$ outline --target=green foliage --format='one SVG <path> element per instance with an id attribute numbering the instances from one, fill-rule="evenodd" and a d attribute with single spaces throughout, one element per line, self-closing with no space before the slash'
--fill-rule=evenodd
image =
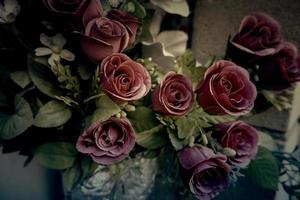
<path id="1" fill-rule="evenodd" d="M 161 124 L 157 126 L 148 130 L 141 132 L 139 132 L 136 136 L 136 141 L 139 145 L 151 150 L 152 149 L 156 149 L 161 147 L 165 145 L 166 143 L 166 134 L 164 126 Z"/>
<path id="2" fill-rule="evenodd" d="M 52 100 L 40 108 L 36 116 L 34 121 L 34 125 L 38 127 L 45 128 L 57 127 L 62 125 L 66 123 L 71 117 L 72 115 L 72 111 L 64 104 L 60 102 L 53 100 Z"/>
<path id="3" fill-rule="evenodd" d="M 261 91 L 264 96 L 279 112 L 283 111 L 292 107 L 292 104 L 294 92 L 295 88 L 293 87 L 281 91 L 277 91 L 263 90 Z"/>
<path id="4" fill-rule="evenodd" d="M 198 132 L 198 125 L 196 121 L 193 117 L 182 117 L 178 119 L 175 122 L 177 128 L 178 134 L 179 139 L 183 139 L 193 135 L 197 132 Z"/>
<path id="5" fill-rule="evenodd" d="M 10 76 L 13 81 L 19 86 L 22 88 L 24 88 L 28 85 L 29 85 L 31 81 L 29 75 L 27 71 L 16 71 L 12 73 L 11 72 Z"/>
<path id="6" fill-rule="evenodd" d="M 234 184 L 232 183 L 229 188 L 228 188 L 223 192 L 218 195 L 215 199 L 216 200 L 254 200 L 252 199 L 259 200 L 267 200 L 274 199 L 274 191 L 272 190 L 268 190 L 261 188 L 256 185 L 250 180 L 249 181 L 249 177 L 240 177 L 238 181 Z"/>
<path id="7" fill-rule="evenodd" d="M 68 168 L 63 174 L 63 184 L 64 188 L 68 191 L 70 191 L 75 188 L 77 184 L 78 184 L 86 178 L 92 175 L 92 174 L 95 170 L 97 166 L 98 165 L 94 162 L 93 162 L 91 158 L 84 156 L 86 157 L 81 158 L 81 160 L 77 160 L 72 167 Z"/>
<path id="8" fill-rule="evenodd" d="M 115 103 L 107 96 L 103 94 L 103 95 L 96 99 L 96 105 L 97 109 L 95 110 L 89 123 L 91 124 L 97 121 L 105 121 L 111 117 L 111 116 L 115 115 L 121 111 L 120 107 Z"/>
<path id="9" fill-rule="evenodd" d="M 59 63 L 58 63 L 55 65 L 51 66 L 52 73 L 53 72 L 56 76 L 59 83 L 60 81 L 60 87 L 65 89 L 69 91 L 67 94 L 74 97 L 74 98 L 78 98 L 81 92 L 80 89 L 80 85 L 77 77 L 76 76 L 72 76 L 70 68 L 70 66 L 64 66 Z"/>
<path id="10" fill-rule="evenodd" d="M 187 50 L 183 55 L 178 57 L 177 60 L 177 68 L 178 72 L 183 74 L 187 76 L 188 78 L 192 80 L 192 81 L 194 88 L 198 83 L 204 76 L 205 72 L 207 68 L 201 66 L 197 66 L 196 60 L 192 50 Z"/>
<path id="11" fill-rule="evenodd" d="M 134 15 L 138 18 L 141 19 L 145 17 L 146 15 L 146 11 L 144 7 L 136 0 L 127 0 L 126 2 L 121 5 L 120 9 L 126 12 L 130 13 Z"/>
<path id="12" fill-rule="evenodd" d="M 36 159 L 44 166 L 48 168 L 60 170 L 65 169 L 72 167 L 76 159 L 77 153 L 77 151 L 74 145 L 69 143 L 61 142 L 55 142 L 51 143 L 47 143 L 42 145 L 37 148 L 34 152 L 35 159 Z"/>
<path id="13" fill-rule="evenodd" d="M 197 108 L 192 111 L 192 113 L 193 117 L 197 119 L 197 123 L 202 127 L 204 128 L 209 127 L 216 124 L 220 123 L 229 122 L 235 121 L 237 118 L 236 116 L 226 115 L 211 115 L 207 113 L 200 107 Z"/>
<path id="14" fill-rule="evenodd" d="M 134 112 L 130 112 L 128 113 L 128 117 L 132 123 L 134 127 L 137 134 L 136 137 L 137 144 L 138 144 L 148 149 L 156 149 L 163 146 L 166 143 L 167 139 L 167 134 L 164 125 L 160 124 L 158 120 L 156 119 L 155 114 L 152 109 L 147 107 L 140 106 L 139 105 Z"/>
<path id="15" fill-rule="evenodd" d="M 256 158 L 252 160 L 246 171 L 246 175 L 251 181 L 257 185 L 262 188 L 273 190 L 277 190 L 278 185 L 279 181 L 279 169 L 275 158 L 269 150 L 265 148 L 260 146 L 257 153 Z"/>
<path id="16" fill-rule="evenodd" d="M 91 78 L 94 72 L 94 69 L 88 65 L 86 65 L 80 64 L 78 67 L 77 72 L 78 70 L 78 73 L 80 76 L 82 80 L 87 80 Z"/>
<path id="17" fill-rule="evenodd" d="M 159 121 L 156 119 L 155 114 L 151 108 L 146 107 L 142 106 L 138 106 L 134 112 L 129 112 L 127 117 L 129 118 L 131 122 L 134 126 L 136 132 L 138 133 L 152 129 L 152 128 L 157 126 L 160 125 Z"/>
<path id="18" fill-rule="evenodd" d="M 79 183 L 80 177 L 80 165 L 79 167 L 77 163 L 72 167 L 67 169 L 63 174 L 63 185 L 65 189 L 65 190 L 70 191 Z"/>
<path id="19" fill-rule="evenodd" d="M 186 141 L 183 139 L 178 138 L 177 133 L 175 131 L 168 127 L 167 130 L 170 141 L 175 150 L 177 151 L 183 148 L 184 148 L 185 144 L 186 146 Z"/>
<path id="20" fill-rule="evenodd" d="M 40 58 L 38 59 L 30 55 L 29 54 L 27 63 L 30 77 L 36 87 L 43 93 L 48 96 L 53 98 L 56 96 L 62 96 L 63 94 L 62 90 L 58 87 L 58 83 L 55 76 L 51 70 L 47 65 L 42 64 L 44 60 Z"/>
<path id="21" fill-rule="evenodd" d="M 18 95 L 17 95 L 14 100 L 13 112 L 7 111 L 9 112 L 1 112 L 0 115 L 0 138 L 5 139 L 11 139 L 21 134 L 33 124 L 33 115 L 30 106 L 26 100 Z M 5 97 L 1 95 L 0 96 L 0 104 L 1 110 L 4 110 L 9 105 Z M 10 110 L 10 108 L 7 109 Z"/>

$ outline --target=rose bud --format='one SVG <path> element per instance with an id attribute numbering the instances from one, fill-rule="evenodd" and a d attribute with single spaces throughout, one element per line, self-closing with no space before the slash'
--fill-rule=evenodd
<path id="1" fill-rule="evenodd" d="M 168 72 L 164 77 L 160 84 L 155 89 L 152 95 L 152 102 L 153 110 L 160 113 L 167 115 L 176 116 L 182 116 L 188 113 L 192 107 L 194 98 L 193 90 L 191 81 L 184 76 L 180 74 L 176 74 L 175 72 Z"/>
<path id="2" fill-rule="evenodd" d="M 129 45 L 133 45 L 134 44 L 136 40 L 136 36 L 140 23 L 139 23 L 137 18 L 131 15 L 120 10 L 114 9 L 112 9 L 108 14 L 107 18 L 118 21 L 123 24 L 126 28 L 129 34 Z"/>
<path id="3" fill-rule="evenodd" d="M 287 88 L 291 86 L 291 84 L 300 81 L 300 57 L 298 56 L 298 52 L 297 48 L 293 44 L 285 42 L 283 48 L 277 53 L 271 56 L 266 57 L 257 63 L 258 67 L 257 74 L 259 78 L 258 82 L 260 87 L 265 89 L 278 90 L 282 90 Z"/>
<path id="4" fill-rule="evenodd" d="M 132 60 L 124 54 L 115 53 L 110 56 L 105 58 L 102 62 L 100 68 L 100 85 L 103 91 L 114 100 L 119 102 L 134 101 L 139 99 L 145 96 L 149 91 L 151 87 L 151 79 L 150 75 L 144 66 Z"/>
<path id="5" fill-rule="evenodd" d="M 281 47 L 282 37 L 279 23 L 271 17 L 263 13 L 258 12 L 247 16 L 243 19 L 240 26 L 239 31 L 229 42 L 227 52 L 228 56 L 236 63 L 243 66 L 249 63 L 253 62 L 261 57 L 273 54 L 277 52 Z"/>
<path id="6" fill-rule="evenodd" d="M 113 117 L 108 120 L 103 122 L 97 122 L 90 126 L 79 138 L 76 145 L 77 150 L 82 153 L 90 155 L 93 160 L 98 164 L 109 165 L 117 163 L 125 159 L 128 155 L 130 151 L 134 148 L 135 142 L 135 133 L 133 128 L 130 122 L 125 118 L 117 118 Z"/>
<path id="7" fill-rule="evenodd" d="M 218 193 L 223 191 L 229 186 L 230 182 L 229 174 L 231 170 L 229 165 L 226 162 L 226 156 L 222 155 L 216 155 L 212 150 L 208 148 L 203 146 L 195 146 L 191 148 L 186 148 L 178 152 L 179 161 L 183 169 L 183 173 L 184 179 L 188 182 L 190 190 L 198 199 L 205 200 L 209 200 L 215 197 Z"/>
<path id="8" fill-rule="evenodd" d="M 249 112 L 253 108 L 255 99 L 257 94 L 256 89 L 254 85 L 250 80 L 248 71 L 240 67 L 229 61 L 222 60 L 217 62 L 207 69 L 203 79 L 199 83 L 196 89 L 196 92 L 198 96 L 198 103 L 207 113 L 215 115 L 222 115 L 226 114 L 235 115 L 241 115 Z"/>
<path id="9" fill-rule="evenodd" d="M 223 123 L 215 125 L 214 130 L 213 137 L 217 139 L 217 141 L 221 144 L 224 149 L 228 148 L 235 151 L 235 155 L 228 157 L 228 163 L 234 166 L 245 167 L 249 164 L 251 159 L 254 158 L 257 152 L 258 138 L 258 134 L 255 128 L 242 121 L 238 121 L 233 123 Z"/>

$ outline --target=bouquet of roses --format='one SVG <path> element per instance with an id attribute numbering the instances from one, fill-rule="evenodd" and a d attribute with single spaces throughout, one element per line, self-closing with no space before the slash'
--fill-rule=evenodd
<path id="1" fill-rule="evenodd" d="M 187 16 L 189 12 L 188 3 L 184 1 L 157 1 L 117 0 L 113 1 L 85 0 L 80 1 L 46 0 L 40 3 L 29 1 L 3 0 L 0 4 L 0 28 L 5 40 L 1 41 L 1 74 L 0 107 L 0 136 L 4 152 L 19 150 L 23 154 L 36 159 L 46 167 L 63 170 L 63 180 L 66 190 L 71 190 L 92 174 L 98 165 L 110 170 L 116 179 L 124 173 L 121 166 L 123 162 L 140 157 L 159 160 L 159 169 L 155 180 L 166 185 L 171 185 L 182 199 L 210 199 L 226 189 L 244 174 L 255 183 L 264 188 L 273 190 L 277 188 L 279 172 L 276 161 L 269 150 L 258 146 L 258 133 L 255 128 L 237 118 L 252 111 L 257 94 L 256 88 L 246 67 L 263 69 L 257 74 L 267 73 L 271 70 L 285 70 L 268 79 L 259 78 L 259 86 L 281 88 L 285 88 L 299 79 L 299 60 L 294 46 L 288 43 L 282 43 L 278 31 L 277 23 L 263 14 L 252 15 L 245 18 L 240 31 L 229 43 L 227 58 L 233 61 L 219 60 L 203 65 L 196 61 L 191 51 L 185 49 L 188 38 L 184 32 L 176 30 L 161 31 L 165 19 L 178 24 L 178 15 Z M 270 68 L 264 68 L 258 61 L 266 64 Z M 251 162 L 257 153 L 258 157 Z M 276 85 L 273 81 L 280 81 Z M 268 81 L 269 86 L 263 81 Z"/>

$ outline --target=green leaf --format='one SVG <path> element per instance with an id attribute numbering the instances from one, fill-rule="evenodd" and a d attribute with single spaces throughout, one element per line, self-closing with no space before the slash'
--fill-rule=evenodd
<path id="1" fill-rule="evenodd" d="M 89 123 L 93 123 L 97 121 L 105 121 L 111 117 L 111 116 L 115 115 L 121 111 L 120 107 L 109 98 L 108 96 L 104 95 L 102 96 L 100 96 L 96 101 L 96 105 L 97 109 L 94 111 L 91 122 Z"/>
<path id="2" fill-rule="evenodd" d="M 43 93 L 53 98 L 56 96 L 61 96 L 64 94 L 63 93 L 58 86 L 57 79 L 53 73 L 48 66 L 42 64 L 35 61 L 35 57 L 29 55 L 28 59 L 28 63 L 29 74 L 31 78 L 31 79 L 37 88 Z"/>
<path id="3" fill-rule="evenodd" d="M 27 71 L 16 71 L 12 73 L 11 72 L 10 76 L 13 81 L 19 86 L 22 88 L 25 88 L 29 83 L 30 85 L 31 80 Z"/>
<path id="4" fill-rule="evenodd" d="M 71 191 L 73 189 L 82 181 L 87 178 L 91 176 L 97 167 L 98 166 L 90 157 L 86 156 L 83 157 L 77 160 L 72 167 L 67 169 L 64 173 L 63 176 L 63 183 L 64 187 L 67 191 Z"/>
<path id="5" fill-rule="evenodd" d="M 168 135 L 172 145 L 176 151 L 180 150 L 181 149 L 185 146 L 184 144 L 184 140 L 179 139 L 175 131 L 169 128 L 167 128 Z"/>
<path id="6" fill-rule="evenodd" d="M 91 176 L 94 172 L 98 166 L 98 164 L 93 161 L 90 157 L 86 156 L 85 157 L 81 159 L 81 164 L 82 174 L 82 178 L 81 178 L 82 180 L 87 178 Z"/>
<path id="7" fill-rule="evenodd" d="M 153 128 L 154 127 L 158 126 L 160 123 L 155 116 L 155 114 L 152 109 L 147 107 L 141 106 L 135 108 L 137 109 L 133 112 L 128 112 L 128 117 L 134 126 L 136 132 L 142 132 Z"/>
<path id="8" fill-rule="evenodd" d="M 45 128 L 57 127 L 62 125 L 66 123 L 71 117 L 72 116 L 72 112 L 64 103 L 54 100 L 52 100 L 46 104 L 42 107 L 41 107 L 36 116 L 34 121 L 34 125 L 38 127 Z"/>
<path id="9" fill-rule="evenodd" d="M 274 191 L 261 188 L 256 185 L 250 180 L 249 181 L 249 177 L 239 177 L 238 182 L 235 183 L 230 185 L 231 186 L 213 199 L 216 200 L 254 200 L 252 199 L 259 200 L 267 200 L 274 199 Z"/>
<path id="10" fill-rule="evenodd" d="M 33 124 L 33 115 L 30 106 L 26 100 L 18 95 L 17 95 L 14 100 L 14 109 L 13 113 L 0 113 L 0 130 L 1 130 L 0 134 L 0 138 L 5 139 L 11 139 L 21 134 Z M 4 101 L 3 103 L 2 101 L 1 105 L 5 105 Z"/>
<path id="11" fill-rule="evenodd" d="M 159 125 L 146 131 L 141 132 L 136 134 L 136 142 L 141 146 L 148 149 L 156 149 L 162 147 L 166 142 L 166 132 L 162 131 L 165 130 L 163 125 L 161 124 Z"/>
<path id="12" fill-rule="evenodd" d="M 63 174 L 63 184 L 64 188 L 68 191 L 70 191 L 75 188 L 78 183 L 79 183 L 81 175 L 81 172 L 79 167 L 76 163 L 75 166 L 72 167 L 67 169 Z"/>
<path id="13" fill-rule="evenodd" d="M 246 174 L 252 182 L 261 187 L 265 189 L 277 190 L 278 185 L 279 181 L 279 168 L 278 166 L 275 158 L 269 150 L 263 147 L 259 147 L 258 152 L 255 159 L 252 160 L 246 171 Z"/>
<path id="14" fill-rule="evenodd" d="M 136 0 L 128 0 L 126 3 L 122 4 L 121 8 L 120 9 L 126 12 L 128 12 L 134 15 L 138 18 L 141 19 L 145 17 L 146 15 L 146 11 L 144 7 Z"/>
<path id="15" fill-rule="evenodd" d="M 203 127 L 201 128 L 206 128 L 219 123 L 230 122 L 234 121 L 238 118 L 236 116 L 226 115 L 211 115 L 207 113 L 200 107 L 196 109 L 191 113 L 188 115 L 192 115 L 192 117 L 196 119 L 199 126 Z"/>
<path id="16" fill-rule="evenodd" d="M 191 79 L 194 87 L 196 86 L 201 79 L 203 79 L 205 73 L 207 69 L 207 68 L 201 66 L 197 66 L 197 63 L 194 54 L 191 50 L 186 50 L 185 53 L 177 58 L 177 66 L 179 73 L 181 73 L 185 75 L 190 79 Z"/>
<path id="17" fill-rule="evenodd" d="M 77 67 L 79 68 L 77 69 L 80 76 L 82 80 L 87 80 L 91 78 L 94 72 L 94 69 L 88 65 L 85 65 L 81 64 Z"/>
<path id="18" fill-rule="evenodd" d="M 47 143 L 38 147 L 34 152 L 34 155 L 37 160 L 44 166 L 48 168 L 61 170 L 62 169 L 66 169 L 71 167 L 74 163 L 77 155 L 77 151 L 74 145 L 69 143 L 61 142 L 56 142 L 52 143 Z"/>
<path id="19" fill-rule="evenodd" d="M 179 139 L 183 139 L 192 135 L 196 133 L 197 131 L 197 124 L 195 120 L 193 118 L 189 117 L 181 117 L 175 121 L 176 127 L 177 125 L 178 135 Z"/>

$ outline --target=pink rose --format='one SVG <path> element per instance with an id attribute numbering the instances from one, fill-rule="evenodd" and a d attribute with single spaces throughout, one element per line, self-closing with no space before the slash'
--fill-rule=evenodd
<path id="1" fill-rule="evenodd" d="M 80 34 L 80 40 L 82 48 L 86 55 L 91 59 L 97 62 L 101 62 L 105 57 L 109 56 L 113 53 L 117 52 L 121 52 L 128 46 L 130 37 L 128 32 L 125 26 L 119 22 L 114 20 L 109 19 L 105 17 L 97 17 L 99 18 L 94 18 L 87 22 L 85 28 L 84 34 Z M 89 19 L 89 16 L 85 18 Z"/>
<path id="2" fill-rule="evenodd" d="M 240 115 L 244 114 L 248 112 L 253 108 L 255 99 L 257 94 L 254 84 L 250 81 L 249 74 L 246 70 L 240 67 L 229 61 L 221 60 L 209 67 L 205 74 L 204 79 L 200 81 L 197 87 L 196 92 L 198 95 L 198 102 L 200 106 L 202 106 L 205 111 L 210 114 L 214 114 L 223 115 L 223 114 Z"/>
<path id="3" fill-rule="evenodd" d="M 183 169 L 184 175 L 184 179 L 188 180 L 189 187 L 191 191 L 198 199 L 203 200 L 209 200 L 216 196 L 220 192 L 224 190 L 229 186 L 230 182 L 229 174 L 231 170 L 229 165 L 226 162 L 226 156 L 222 155 L 216 155 L 212 150 L 208 148 L 203 146 L 195 146 L 191 148 L 186 148 L 178 152 L 179 161 Z"/>
<path id="4" fill-rule="evenodd" d="M 93 160 L 97 163 L 105 165 L 115 164 L 121 161 L 127 157 L 130 151 L 134 148 L 135 142 L 135 133 L 133 128 L 131 124 L 128 119 L 122 118 L 115 118 L 113 117 L 108 120 L 104 122 L 96 122 L 85 131 L 79 138 L 76 145 L 77 150 L 82 153 L 90 155 Z"/>
<path id="5" fill-rule="evenodd" d="M 122 102 L 127 101 L 132 101 L 137 100 L 145 96 L 149 91 L 151 87 L 151 78 L 148 72 L 144 66 L 132 60 L 124 54 L 115 53 L 110 56 L 104 59 L 101 64 L 100 81 L 100 85 L 103 91 L 114 100 Z"/>
<path id="6" fill-rule="evenodd" d="M 241 121 L 238 121 L 233 123 L 222 123 L 215 126 L 215 130 L 213 135 L 221 145 L 225 148 L 229 148 L 235 151 L 236 155 L 228 157 L 228 162 L 232 165 L 241 167 L 245 167 L 249 164 L 251 159 L 255 156 L 257 152 L 258 138 L 258 134 L 255 128 Z"/>
<path id="7" fill-rule="evenodd" d="M 168 72 L 165 76 L 159 85 L 155 89 L 152 95 L 152 100 L 153 110 L 167 115 L 180 116 L 187 114 L 192 107 L 194 98 L 193 90 L 191 81 L 184 76 L 180 74 L 176 74 L 175 72 Z"/>
<path id="8" fill-rule="evenodd" d="M 255 60 L 260 57 L 270 55 L 276 53 L 281 48 L 282 38 L 280 27 L 279 23 L 274 19 L 266 14 L 258 12 L 247 16 L 242 20 L 239 31 L 232 39 L 229 43 L 228 54 L 231 59 L 238 64 L 243 65 L 247 62 L 251 62 Z"/>
<path id="9" fill-rule="evenodd" d="M 257 64 L 259 67 L 256 72 L 259 78 L 258 84 L 261 88 L 275 90 L 282 90 L 287 88 L 291 86 L 291 84 L 300 81 L 300 56 L 298 55 L 298 51 L 295 45 L 291 43 L 285 42 L 282 49 L 277 53 L 273 55 L 267 56 L 260 60 Z"/>
<path id="10" fill-rule="evenodd" d="M 137 18 L 131 15 L 120 10 L 114 9 L 112 9 L 108 14 L 107 18 L 118 21 L 123 24 L 126 28 L 128 32 L 130 37 L 129 41 L 129 45 L 133 45 L 134 44 L 136 40 L 136 36 L 140 23 L 139 23 Z"/>

